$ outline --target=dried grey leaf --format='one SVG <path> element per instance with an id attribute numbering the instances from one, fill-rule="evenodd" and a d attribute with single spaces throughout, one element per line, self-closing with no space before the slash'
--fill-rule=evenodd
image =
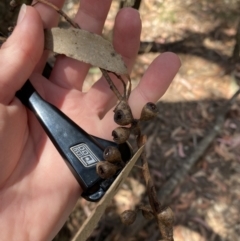
<path id="1" fill-rule="evenodd" d="M 127 69 L 125 64 L 120 54 L 116 53 L 111 43 L 105 39 L 101 36 L 81 29 L 68 28 L 68 29 L 53 28 L 51 29 L 45 30 L 45 48 L 59 54 L 63 54 L 67 56 L 103 69 L 120 74 L 127 74 Z"/>
<path id="2" fill-rule="evenodd" d="M 85 241 L 93 231 L 104 212 L 107 206 L 110 204 L 113 197 L 120 188 L 122 184 L 129 174 L 131 170 L 140 156 L 143 150 L 144 146 L 143 146 L 138 149 L 138 150 L 120 173 L 114 182 L 110 187 L 102 198 L 98 203 L 95 209 L 92 213 L 85 221 L 74 237 L 73 236 L 72 241 Z"/>

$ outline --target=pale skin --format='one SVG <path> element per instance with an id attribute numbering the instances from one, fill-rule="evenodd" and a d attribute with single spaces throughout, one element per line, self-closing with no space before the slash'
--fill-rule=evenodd
<path id="1" fill-rule="evenodd" d="M 107 83 L 102 77 L 86 94 L 81 91 L 85 77 L 89 69 L 89 65 L 64 57 L 59 57 L 49 80 L 41 76 L 41 72 L 45 63 L 47 54 L 43 50 L 43 28 L 49 28 L 57 25 L 58 15 L 53 9 L 38 3 L 35 7 L 28 6 L 23 12 L 13 33 L 0 50 L 0 154 L 0 228 L 1 240 L 16 240 L 20 241 L 35 240 L 52 240 L 67 219 L 81 193 L 81 188 L 55 148 L 31 112 L 25 108 L 15 96 L 15 93 L 24 83 L 29 78 L 40 94 L 48 101 L 56 106 L 90 134 L 111 140 L 111 131 L 116 126 L 113 121 L 113 109 L 116 104 L 116 98 L 109 88 Z M 164 53 L 153 61 L 142 78 L 138 86 L 132 92 L 129 102 L 135 117 L 139 117 L 143 105 L 147 102 L 155 102 L 163 95 L 180 67 L 180 61 L 174 53 Z M 138 50 L 141 27 L 141 23 L 138 12 L 129 8 L 120 11 L 117 16 L 114 29 L 113 46 L 123 56 L 130 73 Z M 80 8 L 76 16 L 75 20 L 83 29 L 100 34 L 111 3 L 111 0 L 82 0 Z M 51 0 L 56 6 L 61 7 L 65 0 Z M 118 87 L 122 86 L 119 82 L 115 81 Z"/>

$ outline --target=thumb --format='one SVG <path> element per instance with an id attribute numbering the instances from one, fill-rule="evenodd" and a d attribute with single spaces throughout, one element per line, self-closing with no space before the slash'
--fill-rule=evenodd
<path id="1" fill-rule="evenodd" d="M 43 50 L 44 37 L 43 30 L 42 22 L 40 17 L 37 11 L 33 8 L 24 4 L 21 8 L 18 18 L 17 26 L 15 28 L 12 34 L 2 46 L 0 50 L 0 71 L 1 75 L 0 82 L 0 103 L 9 104 L 14 97 L 16 91 L 20 89 L 29 77 L 33 71 L 42 54 Z"/>

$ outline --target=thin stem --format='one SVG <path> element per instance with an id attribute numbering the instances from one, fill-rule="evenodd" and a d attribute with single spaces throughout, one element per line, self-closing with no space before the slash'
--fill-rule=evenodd
<path id="1" fill-rule="evenodd" d="M 146 156 L 146 152 L 144 149 L 141 155 L 141 160 L 143 169 L 142 170 L 145 181 L 146 184 L 148 197 L 150 205 L 155 215 L 157 216 L 158 212 L 159 214 L 161 210 L 161 205 L 159 201 L 158 202 L 157 193 L 155 187 L 153 183 L 153 181 L 151 177 L 147 160 Z"/>
<path id="2" fill-rule="evenodd" d="M 69 18 L 63 11 L 53 4 L 45 0 L 37 0 L 37 2 L 31 5 L 33 6 L 40 2 L 41 3 L 42 3 L 52 8 L 57 11 L 60 15 L 64 17 L 69 24 L 70 24 L 75 28 L 80 28 L 79 25 Z"/>
<path id="3" fill-rule="evenodd" d="M 124 87 L 124 97 L 127 101 L 128 100 L 132 89 L 132 85 L 130 76 L 128 75 L 124 75 L 127 77 L 128 81 L 128 85 L 129 85 L 127 89 L 127 86 L 121 75 L 115 74 L 117 73 L 111 72 L 119 79 L 120 79 Z"/>
<path id="4" fill-rule="evenodd" d="M 117 96 L 118 100 L 122 100 L 123 98 L 121 94 L 120 93 L 111 79 L 108 73 L 109 72 L 104 69 L 100 68 L 101 71 L 103 75 L 107 81 L 109 85 L 111 90 L 113 91 L 116 96 Z"/>
<path id="5" fill-rule="evenodd" d="M 128 80 L 129 85 L 128 90 L 126 96 L 127 100 L 128 100 L 132 90 L 132 84 L 131 79 L 129 75 L 126 75 L 126 76 Z"/>
<path id="6" fill-rule="evenodd" d="M 119 80 L 120 78 L 121 83 L 122 82 L 124 89 L 124 91 L 123 98 L 126 99 L 127 87 L 125 82 L 121 76 L 113 72 L 110 73 L 113 73 Z"/>
<path id="7" fill-rule="evenodd" d="M 164 209 L 158 199 L 156 190 L 152 178 L 150 174 L 149 168 L 146 155 L 146 150 L 144 149 L 141 155 L 142 169 L 143 176 L 146 184 L 148 197 L 150 206 L 151 206 L 152 212 L 158 225 L 159 230 L 163 238 L 162 240 L 167 241 L 173 241 L 173 225 L 174 217 L 171 209 L 170 208 Z M 146 143 L 147 139 L 146 136 L 140 134 L 137 138 L 137 144 L 139 148 Z"/>
<path id="8" fill-rule="evenodd" d="M 123 96 L 125 100 L 126 98 L 127 86 L 125 82 L 121 76 L 116 74 L 117 77 L 119 78 L 123 85 L 124 89 L 124 95 Z"/>

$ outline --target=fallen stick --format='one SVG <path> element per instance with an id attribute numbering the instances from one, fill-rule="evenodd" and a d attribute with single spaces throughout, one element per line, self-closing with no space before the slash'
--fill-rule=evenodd
<path id="1" fill-rule="evenodd" d="M 177 169 L 172 175 L 169 179 L 161 188 L 158 192 L 158 196 L 161 203 L 166 203 L 174 189 L 183 182 L 186 176 L 194 165 L 195 165 L 201 156 L 202 156 L 218 134 L 220 133 L 223 126 L 225 120 L 225 116 L 229 110 L 229 109 L 236 99 L 240 93 L 240 89 L 238 89 L 234 95 L 227 101 L 225 105 L 221 107 L 219 111 L 217 111 L 217 116 L 214 124 L 212 129 L 211 130 L 206 136 L 206 137 L 202 139 L 198 146 L 192 154 L 184 161 L 183 160 L 183 164 L 180 169 Z"/>

